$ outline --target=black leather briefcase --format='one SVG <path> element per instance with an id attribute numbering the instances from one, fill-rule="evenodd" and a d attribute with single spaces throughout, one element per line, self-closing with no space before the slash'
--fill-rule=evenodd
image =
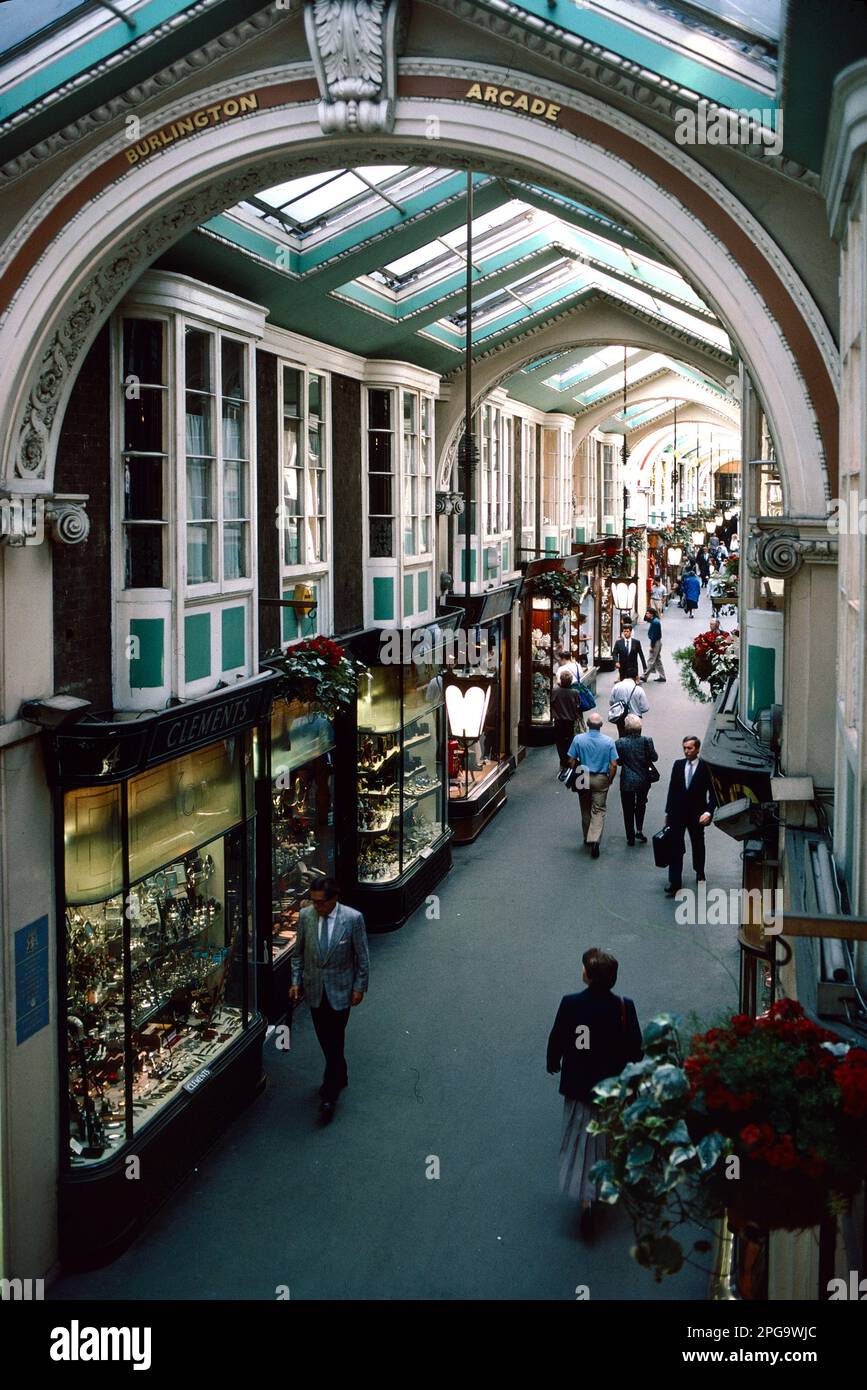
<path id="1" fill-rule="evenodd" d="M 655 865 L 659 868 L 668 868 L 671 862 L 672 849 L 671 845 L 672 837 L 671 827 L 666 826 L 654 834 L 652 838 L 652 843 Z"/>

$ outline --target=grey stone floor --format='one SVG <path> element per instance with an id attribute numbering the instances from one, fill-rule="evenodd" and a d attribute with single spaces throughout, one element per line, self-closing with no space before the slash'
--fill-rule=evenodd
<path id="1" fill-rule="evenodd" d="M 579 844 L 577 799 L 558 784 L 553 748 L 529 753 L 508 787 L 508 803 L 475 844 L 456 851 L 454 868 L 439 887 L 439 920 L 427 920 L 423 909 L 398 933 L 372 938 L 371 992 L 351 1017 L 347 1047 L 351 1083 L 330 1128 L 317 1127 L 315 1093 L 322 1063 L 306 1010 L 296 1022 L 289 1053 L 266 1044 L 267 1090 L 236 1122 L 128 1252 L 105 1270 L 61 1279 L 50 1293 L 58 1299 L 275 1299 L 278 1286 L 288 1285 L 293 1299 L 471 1299 L 572 1300 L 578 1285 L 588 1285 L 591 1299 L 702 1299 L 707 1292 L 706 1272 L 692 1267 L 659 1286 L 629 1258 L 630 1228 L 618 1211 L 610 1211 L 590 1248 L 576 1238 L 575 1212 L 558 1197 L 556 1172 L 562 1101 L 545 1069 L 545 1041 L 561 995 L 578 987 L 581 954 L 589 945 L 605 945 L 621 960 L 618 988 L 635 999 L 641 1023 L 663 1008 L 707 1018 L 736 1003 L 738 954 L 734 927 L 677 925 L 649 847 L 627 848 L 615 789 L 599 861 L 591 861 Z M 689 702 L 668 655 L 668 684 L 647 686 L 651 710 L 644 724 L 660 750 L 663 779 L 652 791 L 647 833 L 660 827 L 669 766 L 686 731 L 703 734 L 710 708 Z M 737 887 L 740 881 L 737 845 L 716 831 L 709 832 L 708 886 Z M 667 654 L 707 626 L 669 608 L 663 627 Z M 599 681 L 599 704 L 604 714 L 611 675 Z M 440 1179 L 426 1178 L 429 1155 L 439 1159 Z M 710 605 L 703 595 L 699 613 L 706 621 Z"/>

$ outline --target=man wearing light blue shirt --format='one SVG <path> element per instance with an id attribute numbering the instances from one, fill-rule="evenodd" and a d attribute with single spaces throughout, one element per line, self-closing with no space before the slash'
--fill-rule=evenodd
<path id="1" fill-rule="evenodd" d="M 584 844 L 589 845 L 592 858 L 598 858 L 605 817 L 608 792 L 616 774 L 618 762 L 614 740 L 601 732 L 603 722 L 598 713 L 592 712 L 587 719 L 588 730 L 574 738 L 568 752 L 569 767 L 580 767 L 586 774 L 585 785 L 579 787 L 578 795 L 580 803 Z"/>

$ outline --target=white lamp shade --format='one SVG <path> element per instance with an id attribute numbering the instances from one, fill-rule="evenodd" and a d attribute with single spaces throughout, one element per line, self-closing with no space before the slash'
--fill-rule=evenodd
<path id="1" fill-rule="evenodd" d="M 611 584 L 611 591 L 615 607 L 621 610 L 633 610 L 638 585 L 634 579 L 614 579 Z"/>
<path id="2" fill-rule="evenodd" d="M 456 685 L 447 685 L 445 691 L 445 700 L 450 730 L 454 737 L 474 741 L 481 736 L 491 695 L 492 682 L 485 682 L 462 689 Z"/>
<path id="3" fill-rule="evenodd" d="M 704 530 L 693 530 L 691 538 L 692 544 L 696 546 L 704 544 L 705 534 Z"/>
<path id="4" fill-rule="evenodd" d="M 676 566 L 680 564 L 682 560 L 682 548 L 679 546 L 669 546 L 667 552 L 667 560 L 669 565 Z"/>
<path id="5" fill-rule="evenodd" d="M 718 527 L 722 526 L 724 518 L 721 513 L 717 513 L 713 519 L 713 523 L 714 527 Z"/>

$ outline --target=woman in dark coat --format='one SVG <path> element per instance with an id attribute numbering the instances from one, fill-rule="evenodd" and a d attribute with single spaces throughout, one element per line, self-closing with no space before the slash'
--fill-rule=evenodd
<path id="1" fill-rule="evenodd" d="M 560 1156 L 560 1191 L 581 1204 L 581 1231 L 586 1237 L 590 1232 L 591 1204 L 595 1196 L 595 1185 L 587 1176 L 594 1163 L 605 1157 L 605 1136 L 587 1134 L 587 1125 L 592 1117 L 592 1093 L 594 1086 L 607 1077 L 618 1075 L 628 1062 L 641 1060 L 643 1054 L 641 1033 L 633 1001 L 613 995 L 619 964 L 612 955 L 592 947 L 582 956 L 584 991 L 563 996 L 548 1040 L 547 1067 L 549 1074 L 561 1073 L 560 1092 L 564 1097 L 564 1120 Z"/>
<path id="2" fill-rule="evenodd" d="M 617 756 L 620 766 L 620 796 L 627 842 L 632 847 L 637 840 L 643 844 L 648 842 L 643 830 L 648 794 L 651 784 L 649 767 L 659 760 L 652 739 L 642 735 L 642 721 L 637 715 L 629 714 L 624 721 L 624 736 L 616 741 Z"/>

